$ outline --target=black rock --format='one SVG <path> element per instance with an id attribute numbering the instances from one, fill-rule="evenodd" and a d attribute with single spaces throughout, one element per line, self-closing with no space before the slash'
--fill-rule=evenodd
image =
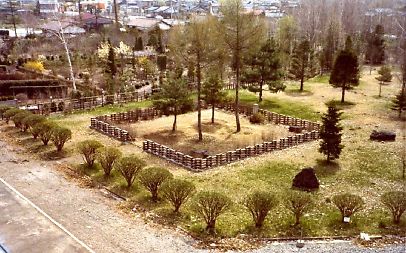
<path id="1" fill-rule="evenodd" d="M 300 133 L 303 131 L 303 127 L 299 126 L 289 126 L 289 132 Z"/>
<path id="2" fill-rule="evenodd" d="M 395 141 L 396 137 L 396 133 L 395 132 L 387 131 L 379 131 L 373 130 L 370 136 L 371 141 L 372 140 L 383 141 Z"/>
<path id="3" fill-rule="evenodd" d="M 306 190 L 315 190 L 319 188 L 319 182 L 316 176 L 315 172 L 313 168 L 304 168 L 297 174 L 293 180 L 292 187 L 298 188 Z"/>

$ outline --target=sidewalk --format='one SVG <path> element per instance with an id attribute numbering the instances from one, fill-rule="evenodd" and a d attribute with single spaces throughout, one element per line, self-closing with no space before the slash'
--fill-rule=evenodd
<path id="1" fill-rule="evenodd" d="M 28 252 L 37 253 L 44 252 L 56 253 L 69 252 L 76 253 L 88 251 L 38 211 L 25 200 L 19 196 L 14 191 L 10 189 L 0 180 L 0 252 L 22 252 L 20 253 Z"/>

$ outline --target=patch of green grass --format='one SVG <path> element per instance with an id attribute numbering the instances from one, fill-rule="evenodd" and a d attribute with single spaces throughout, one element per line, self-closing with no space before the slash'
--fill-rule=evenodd
<path id="1" fill-rule="evenodd" d="M 350 101 L 346 101 L 342 102 L 339 100 L 331 100 L 327 102 L 326 101 L 326 106 L 333 106 L 340 110 L 350 109 L 351 108 L 357 104 L 355 103 Z"/>
<path id="2" fill-rule="evenodd" d="M 268 110 L 274 112 L 290 116 L 313 121 L 317 121 L 320 120 L 320 115 L 309 106 L 304 103 L 297 102 L 297 101 L 293 102 L 288 100 L 284 100 L 277 98 L 268 99 L 270 98 L 264 98 L 262 102 L 259 104 L 260 108 Z M 253 104 L 258 103 L 258 97 L 254 93 L 247 91 L 240 91 L 240 100 L 242 104 Z M 234 92 L 229 90 L 229 96 L 234 98 Z"/>
<path id="3" fill-rule="evenodd" d="M 330 75 L 325 74 L 323 75 L 319 75 L 308 80 L 311 82 L 322 83 L 330 84 L 329 83 Z"/>

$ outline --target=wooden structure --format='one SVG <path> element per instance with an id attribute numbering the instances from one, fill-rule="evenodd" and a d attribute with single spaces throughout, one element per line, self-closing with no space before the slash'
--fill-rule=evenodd
<path id="1" fill-rule="evenodd" d="M 259 109 L 259 113 L 263 114 L 268 122 L 290 126 L 299 126 L 303 128 L 305 132 L 297 134 L 269 142 L 265 142 L 243 148 L 230 151 L 202 158 L 197 158 L 190 156 L 166 146 L 150 140 L 143 141 L 143 150 L 147 152 L 194 171 L 200 171 L 238 161 L 274 151 L 289 148 L 304 143 L 319 139 L 319 132 L 320 126 L 318 123 L 292 117 L 272 112 L 265 110 Z M 92 118 L 90 127 L 98 131 L 121 141 L 125 142 L 135 140 L 127 131 L 113 125 L 115 123 L 132 123 L 141 120 L 151 120 L 162 116 L 162 112 L 154 108 L 144 108 L 126 112 Z M 243 105 L 239 107 L 240 113 L 247 116 L 253 115 L 253 107 Z M 235 109 L 234 104 L 223 104 L 218 106 L 218 109 L 234 112 Z"/>

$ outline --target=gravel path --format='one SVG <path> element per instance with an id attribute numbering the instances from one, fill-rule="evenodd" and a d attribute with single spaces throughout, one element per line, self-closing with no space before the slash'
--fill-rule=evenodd
<path id="1" fill-rule="evenodd" d="M 212 250 L 201 250 L 193 247 L 196 242 L 192 238 L 168 229 L 148 225 L 140 218 L 127 216 L 118 212 L 115 206 L 118 201 L 108 197 L 98 189 L 83 188 L 68 180 L 59 172 L 53 169 L 55 162 L 42 162 L 33 160 L 22 154 L 20 149 L 11 147 L 3 141 L 4 133 L 0 133 L 0 176 L 73 234 L 85 243 L 96 252 L 216 252 Z M 405 252 L 405 245 L 400 245 L 377 249 L 360 248 L 350 242 L 340 241 L 331 243 L 307 242 L 302 250 L 297 249 L 294 243 L 271 243 L 259 249 L 252 251 L 257 253 L 274 252 L 338 252 L 342 253 L 349 252 Z M 0 209 L 1 216 L 4 210 Z"/>
<path id="2" fill-rule="evenodd" d="M 406 253 L 406 245 L 395 245 L 387 246 L 383 248 L 364 248 L 356 245 L 348 241 L 332 241 L 328 242 L 322 241 L 312 241 L 310 242 L 306 242 L 304 247 L 300 249 L 296 247 L 296 243 L 292 242 L 284 243 L 273 243 L 264 247 L 260 249 L 255 250 L 251 253 L 285 253 L 289 252 L 308 253 Z"/>

